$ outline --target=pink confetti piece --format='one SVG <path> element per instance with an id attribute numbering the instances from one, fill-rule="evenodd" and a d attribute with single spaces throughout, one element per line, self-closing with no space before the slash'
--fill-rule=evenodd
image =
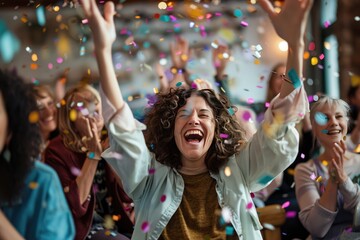
<path id="1" fill-rule="evenodd" d="M 162 203 L 166 201 L 166 195 L 165 194 L 161 196 L 160 201 L 161 203 L 162 201 Z"/>
<path id="2" fill-rule="evenodd" d="M 305 154 L 301 153 L 300 157 L 303 159 L 305 158 Z"/>
<path id="3" fill-rule="evenodd" d="M 229 135 L 224 133 L 220 133 L 220 138 L 226 139 L 230 136 Z"/>
<path id="4" fill-rule="evenodd" d="M 122 155 L 117 152 L 112 152 L 114 151 L 108 153 L 108 157 L 113 158 L 119 160 L 120 160 L 124 157 Z"/>
<path id="5" fill-rule="evenodd" d="M 148 170 L 149 174 L 154 174 L 155 173 L 155 169 L 153 168 L 151 168 Z"/>
<path id="6" fill-rule="evenodd" d="M 59 64 L 63 63 L 63 58 L 59 57 L 58 57 L 56 61 L 57 61 L 58 65 Z"/>
<path id="7" fill-rule="evenodd" d="M 325 55 L 324 54 L 320 54 L 319 59 L 322 60 L 324 59 Z"/>
<path id="8" fill-rule="evenodd" d="M 324 22 L 324 27 L 327 28 L 331 25 L 331 22 L 328 20 Z"/>
<path id="9" fill-rule="evenodd" d="M 252 98 L 248 98 L 247 101 L 248 104 L 253 104 L 254 103 L 254 99 Z"/>
<path id="10" fill-rule="evenodd" d="M 248 111 L 244 111 L 244 113 L 242 115 L 243 120 L 248 121 L 251 119 L 251 113 Z"/>
<path id="11" fill-rule="evenodd" d="M 308 51 L 314 51 L 315 49 L 315 43 L 314 42 L 310 42 L 309 45 L 308 49 L 310 50 Z"/>
<path id="12" fill-rule="evenodd" d="M 71 167 L 70 172 L 71 170 L 71 173 L 75 176 L 80 176 L 81 174 L 81 170 L 80 169 L 75 167 Z"/>
<path id="13" fill-rule="evenodd" d="M 290 202 L 289 201 L 285 201 L 287 202 L 283 203 L 281 207 L 284 209 L 290 206 Z"/>
<path id="14" fill-rule="evenodd" d="M 310 177 L 312 180 L 316 180 L 316 176 L 315 173 L 312 173 L 310 176 Z"/>
<path id="15" fill-rule="evenodd" d="M 254 198 L 255 196 L 255 195 L 252 191 L 250 194 L 251 198 Z"/>
<path id="16" fill-rule="evenodd" d="M 52 63 L 48 63 L 48 68 L 49 70 L 53 69 L 53 64 Z"/>
<path id="17" fill-rule="evenodd" d="M 249 202 L 246 206 L 247 211 L 248 210 L 252 208 L 253 207 L 253 203 L 251 202 Z"/>
<path id="18" fill-rule="evenodd" d="M 143 222 L 141 226 L 141 230 L 145 233 L 149 232 L 150 228 L 150 226 L 149 222 L 145 221 L 146 222 Z"/>
<path id="19" fill-rule="evenodd" d="M 289 211 L 287 212 L 286 213 L 286 218 L 295 218 L 297 216 L 297 212 L 295 211 Z"/>
<path id="20" fill-rule="evenodd" d="M 270 103 L 268 102 L 266 102 L 265 105 L 266 108 L 270 107 Z"/>
<path id="21" fill-rule="evenodd" d="M 240 22 L 241 26 L 246 27 L 248 27 L 249 24 L 247 23 L 248 22 L 242 21 Z"/>

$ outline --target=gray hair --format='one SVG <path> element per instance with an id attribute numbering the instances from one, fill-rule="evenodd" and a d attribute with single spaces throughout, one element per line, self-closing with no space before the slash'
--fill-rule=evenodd
<path id="1" fill-rule="evenodd" d="M 323 96 L 319 98 L 319 100 L 313 103 L 312 104 L 310 112 L 310 119 L 313 124 L 313 120 L 314 122 L 316 112 L 318 112 L 318 109 L 323 107 L 324 106 L 331 106 L 335 105 L 335 106 L 340 108 L 343 111 L 347 118 L 347 121 L 349 121 L 350 105 L 349 107 L 348 103 L 341 99 L 335 99 L 327 96 Z"/>

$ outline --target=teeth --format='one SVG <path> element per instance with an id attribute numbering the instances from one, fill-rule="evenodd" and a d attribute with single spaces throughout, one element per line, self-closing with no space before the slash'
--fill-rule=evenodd
<path id="1" fill-rule="evenodd" d="M 340 130 L 332 130 L 327 132 L 329 133 L 327 134 L 337 134 L 341 132 Z"/>
<path id="2" fill-rule="evenodd" d="M 202 136 L 202 135 L 201 131 L 197 130 L 189 130 L 191 131 L 187 131 L 185 134 L 185 136 L 194 135 L 198 135 Z"/>

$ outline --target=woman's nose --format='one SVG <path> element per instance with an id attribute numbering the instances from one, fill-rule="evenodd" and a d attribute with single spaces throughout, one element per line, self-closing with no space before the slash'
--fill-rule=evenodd
<path id="1" fill-rule="evenodd" d="M 196 113 L 194 113 L 190 115 L 190 118 L 188 122 L 189 125 L 193 125 L 195 126 L 200 124 L 199 119 L 199 118 Z"/>

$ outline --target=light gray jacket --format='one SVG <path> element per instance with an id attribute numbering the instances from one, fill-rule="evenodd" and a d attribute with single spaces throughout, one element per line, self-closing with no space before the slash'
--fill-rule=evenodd
<path id="1" fill-rule="evenodd" d="M 255 208 L 247 209 L 247 205 L 253 201 L 249 192 L 255 192 L 268 185 L 271 181 L 275 177 L 290 165 L 297 155 L 299 138 L 298 133 L 294 127 L 308 109 L 307 95 L 302 87 L 295 90 L 283 99 L 277 97 L 273 100 L 269 109 L 266 113 L 264 122 L 252 139 L 247 143 L 239 154 L 230 158 L 227 164 L 221 168 L 218 174 L 210 173 L 216 181 L 216 190 L 219 204 L 221 208 L 228 207 L 232 213 L 231 222 L 239 238 L 249 240 L 262 239 L 260 231 L 261 227 Z M 123 182 L 124 188 L 127 193 L 133 200 L 135 204 L 136 222 L 132 239 L 158 239 L 167 224 L 179 206 L 182 199 L 184 187 L 184 182 L 180 174 L 175 170 L 156 161 L 153 154 L 147 148 L 142 131 L 146 127 L 134 119 L 130 109 L 127 104 L 120 112 L 116 112 L 101 91 L 103 102 L 103 115 L 108 128 L 110 139 L 110 148 L 105 151 L 102 156 L 106 159 L 119 175 Z M 232 175 L 226 176 L 224 172 L 224 167 L 230 167 Z M 160 198 L 166 194 L 166 200 L 161 203 Z M 142 226 L 148 226 L 148 231 L 143 231 Z"/>

